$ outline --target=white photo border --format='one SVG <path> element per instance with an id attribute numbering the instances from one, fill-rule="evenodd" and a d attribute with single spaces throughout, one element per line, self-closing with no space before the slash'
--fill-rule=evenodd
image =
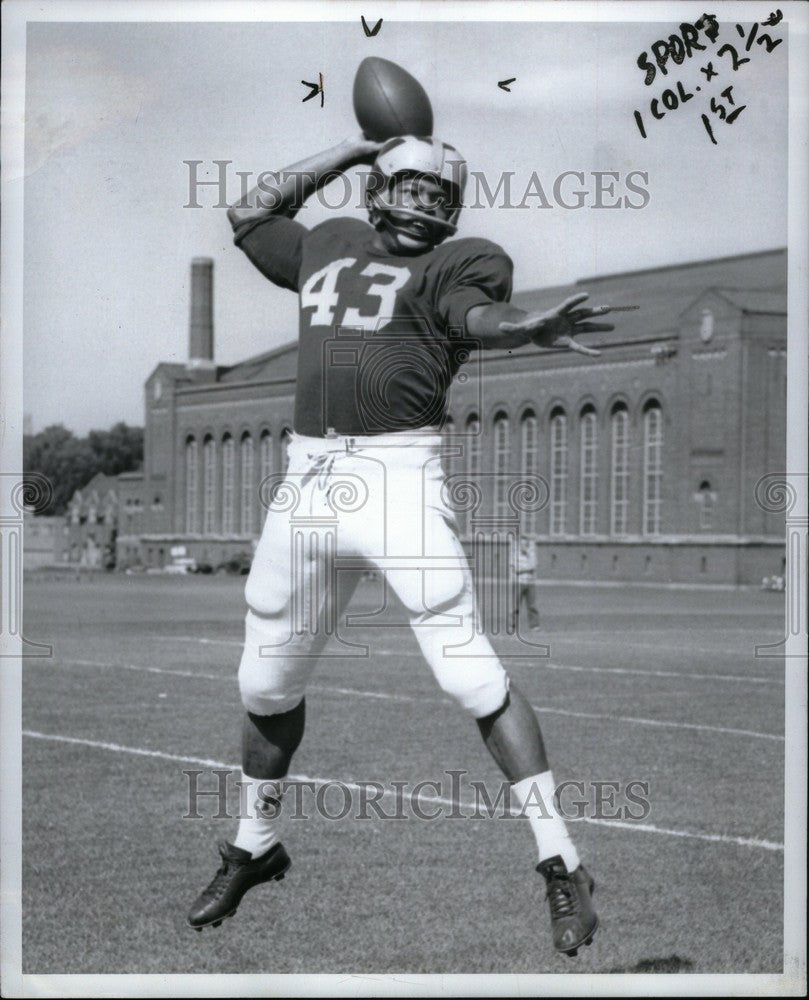
<path id="1" fill-rule="evenodd" d="M 583 975 L 574 973 L 535 975 L 22 975 L 21 964 L 21 659 L 3 659 L 1 712 L 2 738 L 2 879 L 0 930 L 2 987 L 5 996 L 328 996 L 359 996 L 622 995 L 803 995 L 806 987 L 806 756 L 807 748 L 806 635 L 790 635 L 787 628 L 785 810 L 784 975 L 733 974 L 711 975 Z M 24 134 L 26 25 L 36 21 L 358 21 L 362 14 L 371 24 L 381 17 L 391 21 L 626 21 L 662 22 L 693 19 L 708 8 L 723 18 L 750 19 L 751 4 L 739 2 L 526 2 L 389 2 L 256 2 L 123 0 L 114 3 L 91 0 L 10 0 L 3 4 L 2 77 L 2 365 L 0 369 L 0 463 L 4 470 L 22 469 L 22 383 L 23 220 L 22 171 Z M 788 441 L 787 472 L 806 473 L 807 463 L 809 268 L 809 127 L 809 7 L 793 0 L 774 0 L 769 6 L 783 8 L 789 25 Z M 798 499 L 792 515 L 807 518 L 806 475 L 798 476 Z M 19 654 L 19 636 L 1 634 L 5 654 Z M 807 566 L 806 537 L 803 533 L 802 566 Z"/>

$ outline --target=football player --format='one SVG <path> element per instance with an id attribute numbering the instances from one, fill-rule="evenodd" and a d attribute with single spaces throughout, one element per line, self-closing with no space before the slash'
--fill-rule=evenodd
<path id="1" fill-rule="evenodd" d="M 360 136 L 288 167 L 278 175 L 270 204 L 261 203 L 268 190 L 255 190 L 228 211 L 236 244 L 272 283 L 299 293 L 300 321 L 294 425 L 285 480 L 269 509 L 246 586 L 246 632 L 238 679 L 244 708 L 242 768 L 247 801 L 234 841 L 220 843 L 222 864 L 212 882 L 192 905 L 188 922 L 198 930 L 233 914 L 246 891 L 259 883 L 281 879 L 291 863 L 277 833 L 278 794 L 304 730 L 306 684 L 330 630 L 323 624 L 338 617 L 328 565 L 345 556 L 365 560 L 382 572 L 406 609 L 417 641 L 440 686 L 475 718 L 484 742 L 508 780 L 537 840 L 538 869 L 546 883 L 555 949 L 570 955 L 591 940 L 599 923 L 591 899 L 594 886 L 554 802 L 555 785 L 535 712 L 508 676 L 485 635 L 475 627 L 477 611 L 470 572 L 442 486 L 440 431 L 452 378 L 471 349 L 517 348 L 531 343 L 596 355 L 575 339 L 578 332 L 613 330 L 610 324 L 595 321 L 608 307 L 585 308 L 586 294 L 575 295 L 546 313 L 527 313 L 511 304 L 512 262 L 500 247 L 484 239 L 454 239 L 466 181 L 466 165 L 456 149 L 435 139 L 404 136 L 379 144 Z M 369 222 L 339 217 L 308 229 L 293 218 L 307 197 L 350 166 L 372 162 L 367 192 Z M 306 529 L 295 526 L 295 517 L 307 518 Z"/>

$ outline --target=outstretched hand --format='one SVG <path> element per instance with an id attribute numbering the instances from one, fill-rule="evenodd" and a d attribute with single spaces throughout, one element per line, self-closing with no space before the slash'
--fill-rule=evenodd
<path id="1" fill-rule="evenodd" d="M 614 324 L 608 323 L 589 322 L 590 318 L 605 315 L 611 311 L 611 306 L 576 308 L 589 297 L 588 293 L 579 293 L 570 297 L 554 308 L 542 313 L 529 313 L 519 321 L 504 321 L 499 324 L 499 330 L 505 332 L 518 332 L 528 335 L 531 341 L 539 346 L 549 348 L 566 348 L 587 356 L 596 357 L 600 356 L 601 351 L 581 345 L 575 338 L 577 334 L 587 332 L 608 332 L 614 330 Z"/>

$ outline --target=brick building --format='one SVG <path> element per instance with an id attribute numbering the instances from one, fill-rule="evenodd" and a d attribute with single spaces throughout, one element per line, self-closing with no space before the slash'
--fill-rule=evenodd
<path id="1" fill-rule="evenodd" d="M 547 308 L 584 289 L 595 303 L 636 304 L 639 310 L 616 315 L 617 332 L 601 338 L 609 344 L 597 360 L 569 353 L 521 349 L 517 360 L 507 352 L 474 352 L 453 385 L 447 433 L 447 472 L 478 483 L 482 492 L 476 510 L 458 512 L 467 541 L 480 517 L 519 518 L 521 530 L 536 538 L 540 573 L 544 578 L 749 583 L 784 570 L 784 518 L 760 509 L 754 498 L 755 485 L 765 473 L 784 470 L 786 434 L 786 250 L 772 251 L 583 279 L 571 285 L 517 294 L 514 301 L 523 308 Z M 284 441 L 291 427 L 297 348 L 293 342 L 229 367 L 215 365 L 212 320 L 212 261 L 193 261 L 189 362 L 157 365 L 145 385 L 145 452 L 143 472 L 119 477 L 117 490 L 124 499 L 117 541 L 119 561 L 164 565 L 172 547 L 185 546 L 189 556 L 215 565 L 237 551 L 250 551 L 261 528 L 260 481 L 285 467 Z M 520 481 L 538 483 L 538 509 L 513 509 Z"/>
<path id="2" fill-rule="evenodd" d="M 24 528 L 23 566 L 26 571 L 52 566 L 66 562 L 68 554 L 66 547 L 68 528 L 64 516 L 36 514 L 33 510 L 25 509 L 24 514 Z"/>
<path id="3" fill-rule="evenodd" d="M 65 561 L 94 569 L 103 568 L 111 563 L 116 547 L 118 507 L 117 477 L 98 473 L 81 489 L 76 490 L 69 504 L 64 523 L 66 527 Z"/>

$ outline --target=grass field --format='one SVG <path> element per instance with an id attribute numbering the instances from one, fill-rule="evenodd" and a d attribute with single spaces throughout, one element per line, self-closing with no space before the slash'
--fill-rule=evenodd
<path id="1" fill-rule="evenodd" d="M 551 657 L 507 660 L 509 672 L 538 709 L 556 779 L 649 782 L 650 814 L 642 821 L 573 822 L 570 829 L 595 880 L 601 931 L 575 960 L 553 954 L 548 919 L 528 824 L 516 819 L 283 820 L 282 838 L 294 861 L 286 881 L 252 890 L 233 919 L 197 935 L 184 924 L 188 905 L 218 867 L 216 841 L 233 835 L 235 822 L 212 819 L 216 802 L 201 801 L 202 820 L 185 819 L 188 781 L 182 770 L 238 765 L 240 708 L 236 678 L 243 609 L 241 579 L 103 576 L 92 580 L 60 581 L 32 576 L 25 584 L 25 632 L 28 639 L 53 643 L 53 658 L 24 662 L 23 971 L 27 973 L 159 973 L 778 972 L 782 971 L 784 695 L 783 660 L 754 657 L 754 646 L 781 638 L 783 595 L 746 591 L 649 588 L 543 587 L 541 609 Z M 470 719 L 444 698 L 420 658 L 415 639 L 390 616 L 388 629 L 353 628 L 350 638 L 372 644 L 374 657 L 325 657 L 309 692 L 307 735 L 294 763 L 294 773 L 345 782 L 438 779 L 449 769 L 465 769 L 495 789 L 499 777 Z M 363 584 L 350 611 L 369 611 L 376 595 L 371 584 Z"/>

